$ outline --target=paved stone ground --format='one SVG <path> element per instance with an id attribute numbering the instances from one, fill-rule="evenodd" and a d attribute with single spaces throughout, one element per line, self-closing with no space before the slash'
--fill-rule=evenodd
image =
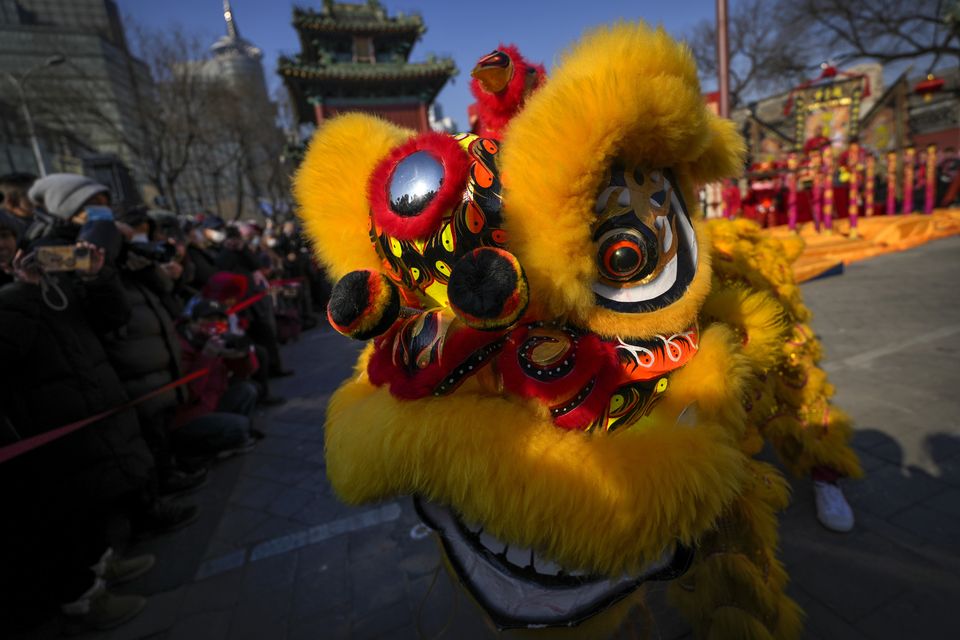
<path id="1" fill-rule="evenodd" d="M 793 503 L 782 518 L 782 555 L 792 576 L 790 591 L 808 613 L 807 638 L 958 638 L 955 607 L 960 600 L 960 388 L 960 237 L 848 267 L 847 274 L 805 284 L 805 294 L 816 315 L 814 326 L 823 340 L 838 402 L 855 417 L 858 429 L 854 440 L 869 476 L 847 486 L 859 523 L 849 535 L 832 534 L 816 524 L 809 481 L 795 481 Z M 292 401 L 263 417 L 261 425 L 269 436 L 255 452 L 217 467 L 211 484 L 191 498 L 205 509 L 201 520 L 189 529 L 141 547 L 157 554 L 159 562 L 152 574 L 126 588 L 131 592 L 150 594 L 148 609 L 134 622 L 96 638 L 170 640 L 370 638 L 493 638 L 473 605 L 451 588 L 431 539 L 423 536 L 408 499 L 350 509 L 334 499 L 324 475 L 321 425 L 328 396 L 348 371 L 357 347 L 327 330 L 315 330 L 285 351 L 298 376 L 278 383 L 278 390 Z M 660 590 L 654 590 L 650 605 L 655 619 L 650 638 L 689 638 L 687 625 L 666 608 Z"/>

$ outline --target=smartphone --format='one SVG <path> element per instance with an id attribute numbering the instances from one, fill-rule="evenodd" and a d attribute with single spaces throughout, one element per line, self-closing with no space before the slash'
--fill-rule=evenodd
<path id="1" fill-rule="evenodd" d="M 70 245 L 46 246 L 37 248 L 37 260 L 43 270 L 47 272 L 58 272 L 75 270 L 79 269 L 86 270 L 90 268 L 92 263 L 92 256 L 89 248 Z"/>

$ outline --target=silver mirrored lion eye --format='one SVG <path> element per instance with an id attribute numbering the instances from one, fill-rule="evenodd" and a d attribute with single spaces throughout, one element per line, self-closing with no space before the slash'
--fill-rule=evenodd
<path id="1" fill-rule="evenodd" d="M 444 168 L 440 161 L 426 151 L 417 151 L 400 161 L 395 168 L 388 187 L 388 194 L 391 208 L 397 215 L 410 217 L 419 215 L 427 206 L 440 189 L 444 178 Z"/>

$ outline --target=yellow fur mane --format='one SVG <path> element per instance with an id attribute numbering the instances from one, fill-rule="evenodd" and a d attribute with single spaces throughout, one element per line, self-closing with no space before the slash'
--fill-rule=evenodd
<path id="1" fill-rule="evenodd" d="M 298 213 L 313 244 L 314 251 L 332 279 L 336 280 L 351 271 L 363 269 L 378 270 L 381 264 L 369 236 L 369 207 L 367 199 L 367 181 L 377 162 L 412 134 L 383 120 L 362 114 L 348 114 L 327 122 L 317 132 L 308 148 L 305 158 L 294 179 L 294 195 L 299 205 Z"/>
<path id="2" fill-rule="evenodd" d="M 591 235 L 595 198 L 614 158 L 643 162 L 646 166 L 673 169 L 688 207 L 695 207 L 694 184 L 735 174 L 741 169 L 744 146 L 732 123 L 713 116 L 704 105 L 690 49 L 673 41 L 662 29 L 653 30 L 642 24 L 623 23 L 591 32 L 562 58 L 558 69 L 512 121 L 504 140 L 501 162 L 510 247 L 522 264 L 530 282 L 531 300 L 548 316 L 563 316 L 602 335 L 644 336 L 681 330 L 692 321 L 709 288 L 709 256 L 704 243 L 696 278 L 684 298 L 652 314 L 621 314 L 596 306 L 590 284 L 596 278 L 595 246 Z"/>

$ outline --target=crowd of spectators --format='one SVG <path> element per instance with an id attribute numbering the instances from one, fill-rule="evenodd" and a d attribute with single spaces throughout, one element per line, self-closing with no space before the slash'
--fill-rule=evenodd
<path id="1" fill-rule="evenodd" d="M 293 374 L 282 361 L 279 345 L 316 324 L 315 309 L 325 305 L 325 280 L 314 264 L 294 222 L 227 222 L 212 213 L 185 216 L 146 207 L 114 211 L 108 188 L 81 175 L 55 174 L 38 179 L 28 174 L 0 176 L 0 449 L 20 446 L 43 433 L 58 437 L 0 463 L 3 514 L 0 535 L 0 627 L 24 627 L 57 613 L 70 631 L 111 628 L 139 614 L 146 601 L 138 596 L 116 594 L 110 587 L 147 573 L 157 560 L 148 554 L 123 557 L 120 552 L 129 542 L 178 530 L 197 520 L 199 508 L 179 498 L 203 485 L 215 462 L 251 451 L 265 435 L 253 424 L 257 408 L 285 401 L 271 392 L 270 379 Z M 130 534 L 117 541 L 112 533 L 119 518 Z M 89 424 L 68 432 L 63 428 L 93 419 Z"/>

